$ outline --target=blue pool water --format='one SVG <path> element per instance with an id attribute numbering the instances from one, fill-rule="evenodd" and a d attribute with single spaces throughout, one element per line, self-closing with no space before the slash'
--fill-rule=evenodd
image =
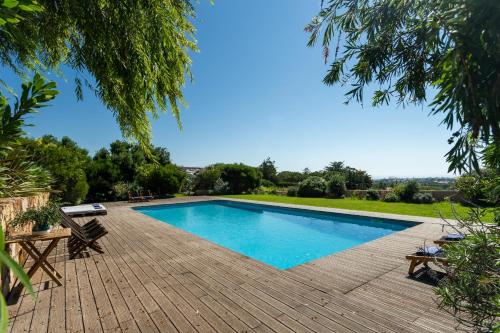
<path id="1" fill-rule="evenodd" d="M 410 222 L 401 222 L 372 218 L 285 208 L 278 208 L 262 205 L 222 201 L 200 202 L 142 207 L 134 208 L 139 212 L 208 240 L 239 253 L 281 269 L 287 269 L 336 252 L 379 238 L 415 225 Z"/>

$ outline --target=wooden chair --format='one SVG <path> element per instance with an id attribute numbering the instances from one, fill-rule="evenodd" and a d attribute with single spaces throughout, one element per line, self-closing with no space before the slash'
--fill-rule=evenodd
<path id="1" fill-rule="evenodd" d="M 68 247 L 70 255 L 70 259 L 72 259 L 87 248 L 89 248 L 99 253 L 105 253 L 97 241 L 99 239 L 109 232 L 101 225 L 97 219 L 92 220 L 83 225 L 78 224 L 63 212 L 61 211 L 62 220 L 61 224 L 65 227 L 71 228 L 72 232 L 70 239 L 68 241 Z"/>
<path id="2" fill-rule="evenodd" d="M 411 254 L 413 255 L 408 255 L 407 254 L 406 259 L 410 260 L 410 266 L 408 271 L 408 275 L 413 276 L 415 268 L 421 264 L 425 265 L 424 266 L 424 267 L 429 268 L 428 263 L 431 262 L 438 262 L 446 266 L 448 265 L 448 261 L 447 258 L 434 255 L 427 255 Z"/>
<path id="3" fill-rule="evenodd" d="M 143 199 L 145 201 L 153 200 L 154 198 L 154 196 L 152 195 L 150 190 L 148 190 L 147 193 L 148 193 L 147 195 L 143 195 L 142 191 L 141 190 L 140 195 Z"/>
<path id="4" fill-rule="evenodd" d="M 128 194 L 129 199 L 127 200 L 130 202 L 139 202 L 144 201 L 143 197 L 139 195 L 137 195 L 137 192 L 135 196 L 129 191 Z"/>

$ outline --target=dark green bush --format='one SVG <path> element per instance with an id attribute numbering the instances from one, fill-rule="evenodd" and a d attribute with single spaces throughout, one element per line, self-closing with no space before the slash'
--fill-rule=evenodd
<path id="1" fill-rule="evenodd" d="M 171 164 L 166 165 L 150 164 L 146 164 L 146 165 L 139 167 L 137 176 L 136 177 L 137 182 L 144 190 L 149 190 L 154 194 L 161 195 L 173 194 L 178 193 L 183 179 L 185 178 L 186 174 L 176 166 Z"/>
<path id="2" fill-rule="evenodd" d="M 434 202 L 434 199 L 431 193 L 416 193 L 413 197 L 413 202 L 421 204 L 429 204 Z"/>
<path id="3" fill-rule="evenodd" d="M 330 176 L 327 183 L 327 193 L 330 197 L 337 198 L 341 198 L 345 196 L 346 192 L 346 186 L 345 177 L 341 174 L 336 173 L 331 175 Z"/>
<path id="4" fill-rule="evenodd" d="M 193 191 L 208 191 L 213 190 L 216 182 L 220 179 L 221 175 L 221 169 L 216 166 L 208 166 L 196 174 L 195 178 L 193 182 Z"/>
<path id="5" fill-rule="evenodd" d="M 400 200 L 400 196 L 396 193 L 392 191 L 385 194 L 383 201 L 388 202 L 399 202 Z"/>
<path id="6" fill-rule="evenodd" d="M 92 160 L 88 163 L 86 172 L 89 185 L 89 192 L 86 200 L 95 201 L 106 201 L 111 199 L 114 195 L 113 185 L 120 181 L 120 172 L 118 167 L 113 163 L 109 157 L 109 153 L 106 149 L 102 149 L 97 152 Z"/>
<path id="7" fill-rule="evenodd" d="M 323 178 L 316 176 L 311 176 L 300 182 L 297 191 L 297 195 L 301 197 L 324 197 L 326 190 L 326 182 Z"/>
<path id="8" fill-rule="evenodd" d="M 352 198 L 356 198 L 361 200 L 366 198 L 366 192 L 362 190 L 352 190 L 351 195 Z"/>
<path id="9" fill-rule="evenodd" d="M 466 174 L 461 176 L 456 179 L 455 185 L 457 189 L 462 195 L 464 199 L 468 201 L 476 204 L 484 198 L 484 194 L 482 188 L 479 178 L 475 176 L 470 174 Z"/>
<path id="10" fill-rule="evenodd" d="M 298 186 L 290 186 L 289 188 L 288 186 L 287 192 L 287 196 L 294 197 L 298 196 L 297 195 L 298 190 Z"/>
<path id="11" fill-rule="evenodd" d="M 435 291 L 439 298 L 439 307 L 453 313 L 458 322 L 468 329 L 462 331 L 477 332 L 498 332 L 499 325 L 498 318 L 499 309 L 500 279 L 498 265 L 499 260 L 500 226 L 493 224 L 493 219 L 485 219 L 486 209 L 471 208 L 467 217 L 456 216 L 457 223 L 447 225 L 456 232 L 466 235 L 464 239 L 458 242 L 454 242 L 444 247 L 444 252 L 448 261 L 448 267 L 443 267 L 447 272 L 447 278 L 440 281 Z"/>
<path id="12" fill-rule="evenodd" d="M 419 186 L 417 182 L 415 180 L 411 180 L 402 184 L 398 184 L 394 189 L 394 192 L 398 195 L 399 195 L 400 200 L 407 202 L 411 202 L 412 201 L 415 194 L 419 192 Z"/>
<path id="13" fill-rule="evenodd" d="M 366 193 L 366 199 L 369 200 L 378 200 L 380 199 L 380 195 L 378 190 L 374 189 L 369 189 Z"/>
<path id="14" fill-rule="evenodd" d="M 484 207 L 493 206 L 500 206 L 500 201 L 498 193 L 500 193 L 500 178 L 499 173 L 490 168 L 484 168 L 480 176 L 476 173 L 468 173 L 457 178 L 455 184 L 456 188 L 468 202 Z"/>
<path id="15" fill-rule="evenodd" d="M 228 183 L 229 189 L 229 193 L 234 194 L 240 194 L 244 192 L 249 192 L 257 188 L 260 184 L 262 178 L 262 174 L 258 170 L 257 168 L 242 164 L 220 164 L 216 166 L 221 169 L 221 176 L 222 180 Z"/>
<path id="16" fill-rule="evenodd" d="M 229 192 L 229 184 L 221 179 L 220 177 L 215 183 L 213 187 L 211 194 L 221 195 L 226 194 Z"/>
<path id="17" fill-rule="evenodd" d="M 261 182 L 261 186 L 268 187 L 273 187 L 276 185 L 273 182 L 266 179 L 262 179 Z"/>
<path id="18" fill-rule="evenodd" d="M 305 175 L 300 172 L 287 171 L 283 171 L 277 174 L 278 184 L 281 186 L 294 186 L 298 184 L 301 181 L 305 179 Z"/>
<path id="19" fill-rule="evenodd" d="M 54 179 L 53 188 L 56 191 L 54 196 L 65 203 L 78 204 L 82 202 L 86 197 L 89 190 L 89 184 L 85 169 L 90 160 L 86 150 L 81 148 L 73 141 L 67 137 L 64 137 L 60 140 L 50 135 L 46 135 L 39 139 L 23 139 L 23 146 L 33 157 L 36 163 L 48 171 Z"/>

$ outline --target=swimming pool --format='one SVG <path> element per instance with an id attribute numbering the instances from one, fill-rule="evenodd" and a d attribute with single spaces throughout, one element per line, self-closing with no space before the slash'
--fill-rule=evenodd
<path id="1" fill-rule="evenodd" d="M 287 269 L 358 245 L 416 225 L 416 223 L 357 216 L 252 204 L 221 200 L 139 207 L 133 208 L 146 215 L 196 235 L 239 253 L 281 269 Z"/>

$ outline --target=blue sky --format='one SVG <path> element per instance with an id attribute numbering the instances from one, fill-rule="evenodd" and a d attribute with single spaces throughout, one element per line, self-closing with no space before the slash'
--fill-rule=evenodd
<path id="1" fill-rule="evenodd" d="M 335 86 L 327 87 L 321 83 L 327 67 L 322 61 L 321 48 L 306 48 L 307 34 L 302 30 L 319 8 L 319 0 L 251 1 L 217 0 L 214 5 L 200 1 L 196 23 L 200 52 L 193 55 L 194 82 L 187 85 L 184 91 L 189 107 L 182 112 L 183 131 L 179 131 L 174 118 L 169 114 L 163 114 L 153 125 L 153 144 L 168 147 L 175 163 L 187 166 L 203 166 L 216 162 L 243 162 L 255 166 L 268 156 L 275 160 L 279 170 L 321 169 L 331 161 L 344 161 L 348 165 L 366 170 L 375 177 L 398 176 L 446 176 L 447 167 L 444 157 L 449 148 L 446 141 L 450 133 L 440 124 L 441 117 L 429 117 L 427 106 L 403 108 L 394 105 L 375 108 L 352 103 L 347 106 L 343 104 L 348 87 Z M 49 133 L 59 137 L 68 135 L 92 153 L 122 136 L 113 116 L 89 91 L 84 91 L 84 101 L 78 102 L 74 94 L 73 71 L 62 68 L 62 76 L 56 79 L 61 93 L 52 105 L 30 119 L 35 126 L 28 128 L 29 135 L 35 137 Z M 11 74 L 6 81 L 17 90 L 16 81 Z"/>

